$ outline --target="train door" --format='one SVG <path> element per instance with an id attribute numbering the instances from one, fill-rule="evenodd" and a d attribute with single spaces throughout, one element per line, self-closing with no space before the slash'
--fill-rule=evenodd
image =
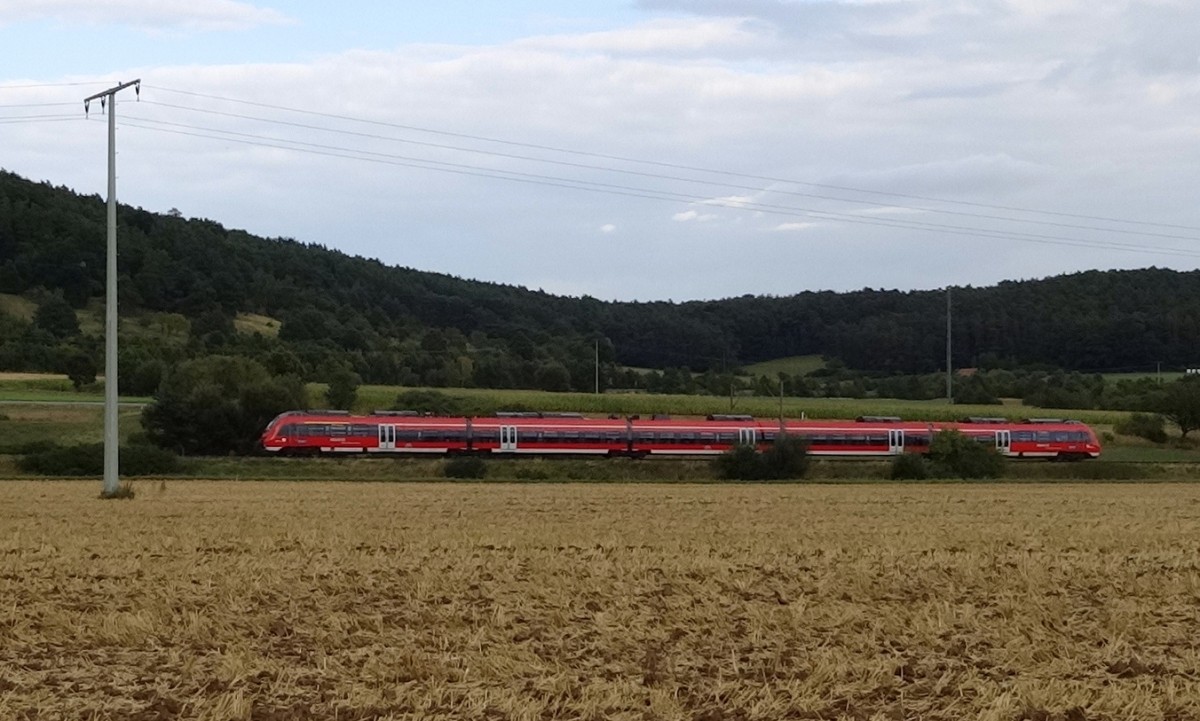
<path id="1" fill-rule="evenodd" d="M 378 448 L 381 450 L 394 450 L 396 447 L 396 426 L 392 424 L 380 424 L 378 427 Z"/>
<path id="2" fill-rule="evenodd" d="M 900 454 L 904 452 L 904 431 L 897 429 L 890 429 L 888 433 L 889 454 L 896 455 Z"/>
<path id="3" fill-rule="evenodd" d="M 516 426 L 500 426 L 500 443 L 499 450 L 503 452 L 506 451 L 510 452 L 517 450 L 518 438 Z"/>
<path id="4" fill-rule="evenodd" d="M 999 453 L 1004 456 L 1010 455 L 1011 447 L 1011 432 L 1007 430 L 1000 430 L 996 432 L 996 448 Z"/>
<path id="5" fill-rule="evenodd" d="M 738 434 L 738 443 L 741 445 L 747 445 L 752 446 L 756 445 L 757 428 L 740 428 Z"/>

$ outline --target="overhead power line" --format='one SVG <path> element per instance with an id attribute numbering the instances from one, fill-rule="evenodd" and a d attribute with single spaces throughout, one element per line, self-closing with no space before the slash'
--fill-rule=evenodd
<path id="1" fill-rule="evenodd" d="M 142 118 L 122 121 L 127 126 L 175 134 L 304 153 L 471 176 L 648 199 L 745 210 L 796 217 L 995 239 L 1054 245 L 1096 248 L 1134 252 L 1152 252 L 1189 257 L 1200 257 L 1200 250 L 1149 246 L 1111 241 L 1093 240 L 895 219 L 879 219 L 808 208 L 716 199 L 671 191 L 492 168 L 277 138 Z"/>
<path id="2" fill-rule="evenodd" d="M 545 158 L 401 138 L 370 133 L 366 133 L 236 113 L 145 100 L 144 105 L 169 108 L 309 130 L 424 147 L 589 170 L 595 170 L 639 177 L 721 187 L 728 190 L 743 190 L 758 193 L 768 193 L 870 206 L 880 208 L 1045 226 L 1069 229 L 1095 231 L 1126 235 L 1200 241 L 1200 237 L 1146 231 L 1010 217 L 973 212 L 893 204 L 881 205 L 874 201 L 802 192 L 780 188 L 769 188 L 712 180 L 708 180 Z"/>
<path id="3" fill-rule="evenodd" d="M 18 84 L 4 85 L 0 85 L 0 90 L 11 90 L 34 89 L 49 88 L 90 86 L 111 85 L 112 81 L 99 80 L 101 81 L 85 81 L 73 82 L 51 83 Z"/>
<path id="4" fill-rule="evenodd" d="M 6 117 L 0 115 L 0 124 L 36 123 L 41 122 L 81 121 L 77 114 L 46 114 L 44 115 L 18 116 Z"/>
<path id="5" fill-rule="evenodd" d="M 158 86 L 145 86 L 159 91 L 292 113 L 470 140 L 557 153 L 680 170 L 762 181 L 772 183 L 782 183 L 884 197 L 899 198 L 994 210 L 1131 225 L 1200 231 L 1200 226 L 1193 226 L 1048 210 L 1044 209 L 974 202 L 933 196 L 903 193 L 747 173 L 588 151 L 483 136 L 312 110 L 246 100 Z M 864 202 L 841 199 L 844 202 Z M 1011 218 L 1006 220 L 1021 222 Z"/>
<path id="6" fill-rule="evenodd" d="M 63 107 L 67 106 L 74 107 L 78 105 L 78 103 L 70 102 L 55 102 L 53 103 L 32 103 L 10 104 L 0 104 L 0 109 L 25 108 L 54 107 Z"/>

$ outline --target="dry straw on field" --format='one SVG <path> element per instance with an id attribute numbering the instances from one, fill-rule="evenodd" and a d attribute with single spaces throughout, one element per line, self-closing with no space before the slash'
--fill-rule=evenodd
<path id="1" fill-rule="evenodd" d="M 0 719 L 372 719 L 376 718 L 593 719 L 1187 719 L 1200 718 L 1200 553 L 1200 488 L 1189 486 L 536 486 L 170 482 L 144 485 L 131 502 L 96 501 L 97 483 L 0 483 Z"/>

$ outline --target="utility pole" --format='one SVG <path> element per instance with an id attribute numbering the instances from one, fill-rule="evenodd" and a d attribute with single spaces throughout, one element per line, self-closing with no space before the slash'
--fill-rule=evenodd
<path id="1" fill-rule="evenodd" d="M 779 385 L 779 414 L 780 432 L 782 436 L 784 426 L 784 382 L 782 378 L 780 378 Z"/>
<path id="2" fill-rule="evenodd" d="M 952 311 L 951 300 L 951 288 L 948 286 L 946 290 L 946 392 L 947 402 L 953 404 L 952 377 L 952 335 L 951 315 Z"/>
<path id="3" fill-rule="evenodd" d="M 595 377 L 595 394 L 600 394 L 599 379 L 599 366 L 598 343 L 598 339 L 594 339 Z"/>
<path id="4" fill-rule="evenodd" d="M 115 120 L 116 93 L 132 86 L 140 100 L 140 78 L 114 87 L 84 99 L 85 118 L 92 100 L 100 99 L 102 108 L 107 108 L 108 120 L 107 256 L 106 267 L 105 370 L 104 446 L 104 480 L 103 497 L 114 497 L 119 491 L 119 443 L 117 401 L 118 397 L 117 336 L 117 263 L 116 228 L 116 139 Z"/>

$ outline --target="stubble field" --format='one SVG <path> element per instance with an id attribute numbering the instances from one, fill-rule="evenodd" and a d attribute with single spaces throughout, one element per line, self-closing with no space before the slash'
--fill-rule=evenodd
<path id="1" fill-rule="evenodd" d="M 178 482 L 141 484 L 133 501 L 97 501 L 98 482 L 0 482 L 0 719 L 373 719 L 377 718 L 586 719 L 1197 719 L 1200 713 L 1200 487 L 1182 484 L 1061 486 L 535 485 Z"/>

